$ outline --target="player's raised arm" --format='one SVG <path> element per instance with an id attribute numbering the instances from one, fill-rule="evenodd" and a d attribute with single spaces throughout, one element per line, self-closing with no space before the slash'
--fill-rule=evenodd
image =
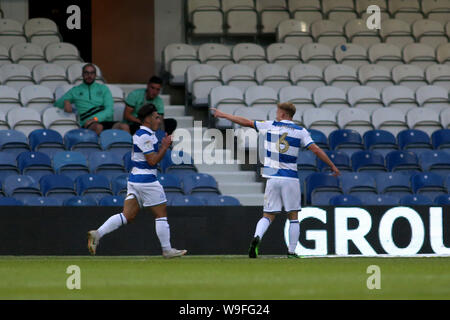
<path id="1" fill-rule="evenodd" d="M 169 149 L 172 142 L 172 136 L 168 136 L 166 132 L 166 136 L 162 139 L 160 148 L 156 151 L 158 152 L 153 152 L 146 154 L 145 155 L 146 160 L 149 165 L 154 166 L 155 166 L 161 161 L 165 154 L 168 149 Z"/>
<path id="2" fill-rule="evenodd" d="M 246 118 L 229 114 L 223 112 L 215 108 L 211 108 L 211 109 L 214 113 L 214 117 L 219 118 L 224 118 L 244 127 L 249 127 L 254 128 L 254 121 L 250 120 Z"/>
<path id="3" fill-rule="evenodd" d="M 340 175 L 340 171 L 339 170 L 329 158 L 325 152 L 318 146 L 316 144 L 312 143 L 308 148 L 310 150 L 320 159 L 327 164 L 328 164 L 333 172 L 333 176 L 338 176 Z"/>

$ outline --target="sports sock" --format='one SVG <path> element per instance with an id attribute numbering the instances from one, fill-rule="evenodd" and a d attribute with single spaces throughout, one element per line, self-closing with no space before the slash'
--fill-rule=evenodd
<path id="1" fill-rule="evenodd" d="M 295 249 L 297 245 L 297 243 L 299 239 L 300 229 L 298 220 L 290 220 L 289 231 L 289 253 L 295 253 Z"/>
<path id="2" fill-rule="evenodd" d="M 110 217 L 97 231 L 99 238 L 103 237 L 104 235 L 109 233 L 117 229 L 123 225 L 127 225 L 127 220 L 123 213 L 119 213 Z"/>
<path id="3" fill-rule="evenodd" d="M 166 217 L 162 218 L 155 219 L 155 226 L 157 235 L 161 244 L 162 250 L 164 251 L 169 250 L 171 249 L 170 238 L 170 227 L 169 225 Z"/>
<path id="4" fill-rule="evenodd" d="M 254 237 L 259 236 L 260 239 L 262 239 L 264 235 L 271 223 L 271 221 L 270 219 L 266 217 L 263 217 L 258 221 L 255 232 Z"/>

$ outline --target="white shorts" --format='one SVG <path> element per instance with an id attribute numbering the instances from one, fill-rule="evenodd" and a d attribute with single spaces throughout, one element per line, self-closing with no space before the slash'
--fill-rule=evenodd
<path id="1" fill-rule="evenodd" d="M 301 211 L 301 195 L 300 184 L 298 179 L 290 179 L 270 178 L 267 180 L 264 198 L 264 212 L 270 213 L 274 213 L 281 212 L 283 207 L 286 212 L 295 211 Z"/>
<path id="2" fill-rule="evenodd" d="M 127 195 L 125 200 L 136 198 L 138 202 L 140 207 L 149 207 L 158 205 L 167 202 L 166 196 L 164 190 L 159 181 L 148 183 L 138 183 L 128 182 L 127 187 Z"/>

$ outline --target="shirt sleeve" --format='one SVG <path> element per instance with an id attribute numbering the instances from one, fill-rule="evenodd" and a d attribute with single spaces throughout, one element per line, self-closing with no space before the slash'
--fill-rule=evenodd
<path id="1" fill-rule="evenodd" d="M 157 110 L 158 114 L 164 115 L 164 102 L 162 98 L 158 97 L 158 98 L 155 102 L 155 106 Z"/>
<path id="2" fill-rule="evenodd" d="M 158 146 L 157 144 L 158 142 L 155 136 L 154 135 L 150 136 L 146 134 L 145 134 L 140 137 L 139 146 L 140 150 L 141 149 L 144 154 L 148 154 L 153 152 L 157 152 L 158 150 Z"/>
<path id="3" fill-rule="evenodd" d="M 68 91 L 54 103 L 54 106 L 60 108 L 64 108 L 64 101 L 68 100 L 69 101 L 72 103 L 74 102 L 73 99 L 73 88 Z"/>
<path id="4" fill-rule="evenodd" d="M 134 109 L 137 107 L 136 90 L 130 92 L 125 99 L 125 104 Z"/>
<path id="5" fill-rule="evenodd" d="M 262 130 L 262 131 L 269 130 L 272 125 L 273 121 L 254 121 L 254 127 L 258 132 Z"/>
<path id="6" fill-rule="evenodd" d="M 300 131 L 300 135 L 301 143 L 304 148 L 308 148 L 310 145 L 314 143 L 314 142 L 309 132 L 305 129 L 304 129 Z"/>

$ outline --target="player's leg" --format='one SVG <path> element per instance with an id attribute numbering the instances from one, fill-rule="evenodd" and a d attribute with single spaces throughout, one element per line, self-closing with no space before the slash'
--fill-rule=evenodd
<path id="1" fill-rule="evenodd" d="M 249 258 L 257 258 L 259 251 L 259 246 L 262 239 L 265 233 L 274 219 L 276 214 L 277 213 L 281 212 L 281 200 L 279 183 L 278 179 L 268 179 L 266 185 L 265 193 L 264 198 L 264 211 L 263 216 L 258 222 L 256 226 L 255 233 L 250 245 L 249 252 Z"/>
<path id="2" fill-rule="evenodd" d="M 288 213 L 289 227 L 289 233 L 288 258 L 299 258 L 299 256 L 295 254 L 295 250 L 297 245 L 300 233 L 300 230 L 298 217 L 298 213 L 301 209 L 301 193 L 299 181 L 295 179 L 285 181 L 282 187 L 282 196 L 283 202 L 285 209 Z"/>

